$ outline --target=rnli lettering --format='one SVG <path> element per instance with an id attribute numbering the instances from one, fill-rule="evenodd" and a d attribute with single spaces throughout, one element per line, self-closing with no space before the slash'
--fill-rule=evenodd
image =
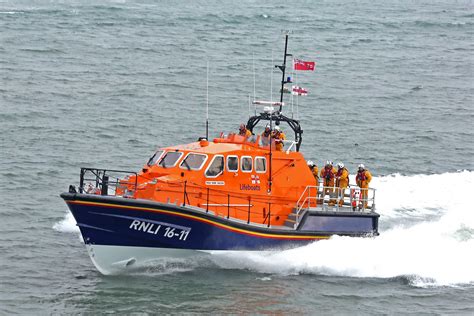
<path id="1" fill-rule="evenodd" d="M 159 235 L 167 238 L 176 238 L 179 240 L 185 241 L 187 238 L 192 228 L 179 227 L 171 224 L 169 226 L 164 223 L 159 224 L 143 221 L 137 220 L 133 220 L 128 228 L 130 229 L 156 235 L 161 231 Z M 160 229 L 163 227 L 163 230 Z"/>
<path id="2" fill-rule="evenodd" d="M 153 223 L 146 222 L 142 221 L 134 220 L 131 224 L 129 228 L 132 229 L 132 228 L 136 230 L 146 232 L 152 234 L 157 234 L 159 231 L 161 227 L 161 225 L 156 225 Z"/>
<path id="3" fill-rule="evenodd" d="M 261 189 L 262 188 L 258 185 L 241 184 L 240 185 L 240 190 L 255 191 L 260 191 Z"/>

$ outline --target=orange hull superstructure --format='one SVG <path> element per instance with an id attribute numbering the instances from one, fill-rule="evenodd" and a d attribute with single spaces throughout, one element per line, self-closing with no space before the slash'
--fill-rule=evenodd
<path id="1" fill-rule="evenodd" d="M 262 224 L 283 225 L 289 214 L 293 209 L 306 187 L 316 184 L 301 152 L 276 151 L 273 143 L 271 152 L 269 145 L 263 146 L 260 135 L 249 138 L 234 134 L 225 137 L 216 138 L 212 141 L 203 140 L 189 144 L 173 146 L 160 149 L 154 163 L 146 165 L 138 176 L 138 185 L 134 198 L 154 200 L 153 201 L 198 207 L 210 211 L 219 216 L 239 219 L 243 221 Z M 204 161 L 196 171 L 183 163 L 190 154 Z M 180 157 L 170 167 L 162 163 L 168 153 Z M 208 171 L 213 163 L 217 167 L 214 173 Z M 220 161 L 224 162 L 223 167 L 219 169 Z M 136 179 L 128 179 L 129 184 Z M 272 165 L 270 169 L 270 154 Z"/>

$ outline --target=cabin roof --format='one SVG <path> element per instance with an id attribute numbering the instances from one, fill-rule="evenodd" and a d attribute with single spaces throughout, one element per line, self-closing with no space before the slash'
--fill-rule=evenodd
<path id="1" fill-rule="evenodd" d="M 244 143 L 236 143 L 208 142 L 207 146 L 202 146 L 200 142 L 193 142 L 193 143 L 177 145 L 164 148 L 163 149 L 167 150 L 190 151 L 198 153 L 209 154 L 223 154 L 238 151 L 259 152 L 266 150 L 262 148 L 257 148 L 248 144 Z"/>

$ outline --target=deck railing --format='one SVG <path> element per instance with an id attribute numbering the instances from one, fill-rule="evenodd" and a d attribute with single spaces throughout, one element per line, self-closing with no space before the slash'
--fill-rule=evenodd
<path id="1" fill-rule="evenodd" d="M 243 196 L 209 188 L 205 188 L 194 184 L 190 185 L 187 181 L 183 181 L 183 201 L 182 206 L 188 205 L 206 212 L 207 213 L 211 212 L 210 208 L 214 208 L 213 214 L 218 216 L 219 214 L 224 218 L 235 221 L 245 222 L 248 224 L 264 225 L 268 227 L 272 225 L 273 218 L 277 217 L 280 215 L 271 213 L 272 203 L 268 202 L 262 202 L 261 198 L 249 196 Z M 258 215 L 262 222 L 251 220 L 252 215 Z M 192 197 L 195 203 L 190 203 L 190 197 Z M 254 204 L 260 204 L 257 211 Z M 268 205 L 262 209 L 262 204 Z"/>
<path id="2" fill-rule="evenodd" d="M 370 212 L 375 211 L 375 188 L 361 188 L 355 185 L 349 185 L 346 189 L 341 189 L 335 186 L 320 186 L 307 186 L 297 202 L 296 207 L 296 222 L 295 226 L 297 226 L 304 212 L 309 209 L 318 207 L 322 210 L 339 211 Z"/>
<path id="3" fill-rule="evenodd" d="M 253 198 L 250 196 L 243 196 L 201 186 L 185 180 L 179 184 L 177 188 L 170 192 L 172 196 L 177 197 L 182 196 L 174 202 L 169 199 L 166 203 L 184 206 L 189 206 L 200 211 L 213 214 L 229 220 L 270 227 L 275 217 L 280 215 L 271 213 L 272 203 L 263 202 L 268 206 L 264 207 L 263 212 L 261 207 L 262 201 L 258 198 Z M 109 169 L 87 168 L 81 168 L 80 176 L 79 193 L 107 196 L 118 196 L 128 198 L 134 198 L 138 187 L 138 174 L 135 172 Z M 76 192 L 76 188 L 72 187 L 69 192 Z M 257 202 L 259 205 L 258 210 L 254 207 Z M 262 219 L 256 222 L 255 217 Z"/>
<path id="4" fill-rule="evenodd" d="M 80 174 L 79 193 L 83 193 L 101 195 L 120 195 L 126 197 L 133 197 L 137 189 L 137 173 L 132 171 L 128 171 L 108 169 L 88 168 L 81 168 Z M 130 176 L 134 176 L 132 180 L 130 180 Z"/>
<path id="5" fill-rule="evenodd" d="M 245 196 L 234 194 L 220 190 L 203 187 L 191 182 L 183 181 L 177 188 L 171 191 L 171 196 L 178 197 L 175 203 L 176 205 L 189 206 L 207 213 L 211 212 L 215 215 L 219 215 L 230 220 L 245 222 L 252 224 L 270 226 L 279 215 L 271 213 L 272 203 L 257 197 Z M 375 188 L 364 189 L 351 185 L 342 191 L 338 187 L 315 186 L 307 186 L 297 202 L 294 213 L 296 215 L 295 222 L 296 228 L 307 210 L 318 207 L 318 210 L 327 211 L 337 211 L 373 212 L 375 208 Z M 138 187 L 138 176 L 137 172 L 107 169 L 81 168 L 79 193 L 102 195 L 120 196 L 130 198 L 134 197 Z M 167 203 L 174 203 L 168 199 Z M 260 205 L 256 209 L 255 204 Z"/>

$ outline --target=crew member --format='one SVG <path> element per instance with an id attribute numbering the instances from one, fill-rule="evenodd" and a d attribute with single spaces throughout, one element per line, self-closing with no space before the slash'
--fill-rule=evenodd
<path id="1" fill-rule="evenodd" d="M 265 129 L 262 133 L 261 136 L 262 144 L 265 146 L 269 145 L 270 142 L 271 132 L 270 124 L 266 124 Z"/>
<path id="2" fill-rule="evenodd" d="M 273 137 L 275 140 L 275 149 L 278 151 L 283 151 L 284 143 L 282 142 L 286 139 L 286 135 L 282 132 L 280 127 L 276 125 L 273 133 Z"/>
<path id="3" fill-rule="evenodd" d="M 329 202 L 329 205 L 334 205 L 335 201 L 333 196 L 335 180 L 336 169 L 333 166 L 333 165 L 332 161 L 327 160 L 325 166 L 321 171 L 320 173 L 320 177 L 323 181 L 323 192 L 322 199 L 324 199 L 324 196 L 328 194 L 331 198 Z"/>
<path id="4" fill-rule="evenodd" d="M 361 163 L 358 167 L 358 171 L 356 177 L 356 182 L 359 187 L 360 187 L 361 191 L 360 200 L 363 205 L 364 208 L 367 208 L 368 202 L 368 192 L 369 184 L 372 179 L 372 177 L 371 173 L 367 170 L 366 170 L 364 165 L 362 164 Z"/>
<path id="5" fill-rule="evenodd" d="M 337 165 L 338 169 L 335 175 L 336 181 L 336 187 L 338 188 L 338 192 L 339 206 L 343 206 L 345 190 L 347 187 L 349 183 L 349 173 L 342 162 L 339 162 Z"/>
<path id="6" fill-rule="evenodd" d="M 251 136 L 252 135 L 251 131 L 247 129 L 244 123 L 242 123 L 241 125 L 240 123 L 239 131 L 239 135 L 242 136 L 246 137 L 246 138 Z"/>
<path id="7" fill-rule="evenodd" d="M 315 179 L 316 183 L 316 187 L 320 186 L 319 185 L 319 177 L 318 168 L 314 163 L 313 161 L 309 160 L 308 159 L 307 164 L 311 171 Z"/>
<path id="8" fill-rule="evenodd" d="M 309 193 L 312 198 L 313 196 L 312 194 L 315 194 L 314 197 L 316 197 L 315 205 L 316 204 L 321 203 L 320 199 L 319 188 L 319 179 L 318 168 L 314 163 L 313 161 L 309 160 L 308 159 L 307 164 L 308 166 L 313 175 L 314 178 L 316 182 L 316 185 L 313 191 L 310 187 L 310 189 Z M 309 203 L 311 207 L 311 199 L 309 202 Z"/>

